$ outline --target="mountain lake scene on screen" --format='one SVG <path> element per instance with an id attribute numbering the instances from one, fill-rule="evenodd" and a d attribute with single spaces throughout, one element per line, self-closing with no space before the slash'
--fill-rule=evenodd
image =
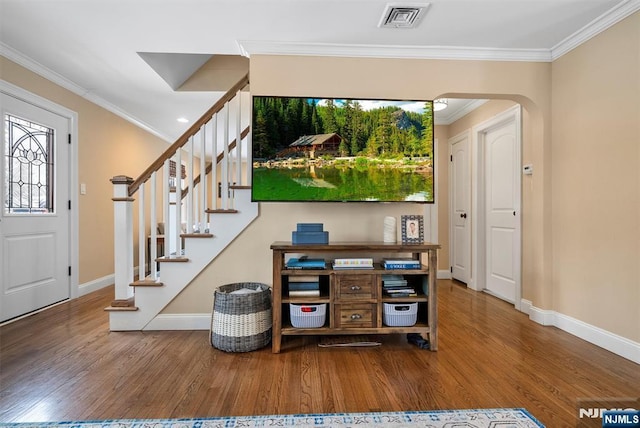
<path id="1" fill-rule="evenodd" d="M 253 96 L 253 111 L 252 157 L 253 161 L 252 197 L 253 201 L 394 201 L 433 202 L 433 106 L 431 101 L 362 100 L 289 97 Z"/>

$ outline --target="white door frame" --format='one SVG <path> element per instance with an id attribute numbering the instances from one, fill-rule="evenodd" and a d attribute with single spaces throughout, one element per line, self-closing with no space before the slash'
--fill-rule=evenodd
<path id="1" fill-rule="evenodd" d="M 515 121 L 516 131 L 516 161 L 520 170 L 521 164 L 522 132 L 521 113 L 521 105 L 516 105 L 501 113 L 473 127 L 471 137 L 472 191 L 471 203 L 472 211 L 472 228 L 471 269 L 472 283 L 469 287 L 479 292 L 485 289 L 486 268 L 485 247 L 486 243 L 485 228 L 486 224 L 485 209 L 485 143 L 484 139 L 487 131 L 495 127 L 500 126 L 511 121 Z M 515 257 L 516 268 L 518 272 L 514 306 L 517 310 L 521 310 L 522 282 L 521 258 L 522 250 L 521 226 L 520 233 L 516 238 L 518 253 Z M 516 188 L 520 190 L 516 210 L 519 223 L 521 220 L 521 174 L 517 174 Z"/>
<path id="2" fill-rule="evenodd" d="M 71 299 L 79 297 L 79 210 L 78 161 L 78 115 L 77 113 L 62 106 L 1 79 L 0 80 L 0 92 L 12 97 L 63 117 L 68 120 L 71 134 L 69 176 L 69 196 L 71 200 L 70 222 L 69 229 L 69 261 L 71 265 L 70 286 L 69 294 Z"/>
<path id="3" fill-rule="evenodd" d="M 434 137 L 433 160 L 433 182 L 434 186 L 433 191 L 434 202 L 430 204 L 424 204 L 424 209 L 423 211 L 425 232 L 424 241 L 432 243 L 438 243 L 438 193 L 436 189 L 437 185 L 437 165 L 436 165 L 438 157 L 438 139 Z"/>
<path id="4" fill-rule="evenodd" d="M 471 146 L 473 142 L 470 134 L 470 130 L 466 130 L 461 133 L 448 139 L 448 151 L 450 159 L 453 155 L 453 146 L 458 143 L 466 139 L 468 140 L 469 157 L 468 158 L 469 162 L 467 166 L 469 169 L 469 182 L 468 197 L 470 198 L 471 194 L 471 183 L 473 180 L 471 173 L 472 169 L 471 160 Z M 455 243 L 455 235 L 454 230 L 455 226 L 454 219 L 454 202 L 451 191 L 449 193 L 449 205 L 448 209 L 449 215 L 449 255 L 450 265 L 453 266 Z M 473 224 L 473 211 L 470 199 L 467 201 L 468 210 L 467 214 L 468 218 L 468 238 L 467 242 L 470 247 L 464 251 L 468 251 L 468 262 L 470 263 L 472 259 L 472 254 L 470 248 L 472 240 L 471 237 L 471 228 Z M 467 287 L 474 289 L 473 283 L 474 279 L 471 270 L 470 265 L 467 280 Z M 453 182 L 453 171 L 451 167 L 451 162 L 449 162 L 448 174 L 450 190 Z"/>

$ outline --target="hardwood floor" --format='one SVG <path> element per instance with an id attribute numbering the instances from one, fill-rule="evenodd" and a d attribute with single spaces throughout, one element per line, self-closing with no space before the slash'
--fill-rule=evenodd
<path id="1" fill-rule="evenodd" d="M 110 287 L 1 327 L 0 332 L 0 422 L 83 420 L 88 419 L 196 417 L 236 415 L 386 411 L 510 407 L 523 407 L 548 427 L 576 427 L 579 399 L 631 397 L 640 396 L 640 366 L 555 328 L 538 325 L 506 303 L 488 295 L 471 291 L 451 281 L 439 281 L 439 351 L 424 351 L 407 342 L 405 335 L 375 336 L 383 346 L 371 348 L 318 348 L 318 337 L 285 337 L 282 354 L 272 354 L 270 347 L 248 353 L 226 353 L 210 347 L 207 331 L 109 332 L 107 314 L 102 310 L 111 301 L 114 290 Z"/>

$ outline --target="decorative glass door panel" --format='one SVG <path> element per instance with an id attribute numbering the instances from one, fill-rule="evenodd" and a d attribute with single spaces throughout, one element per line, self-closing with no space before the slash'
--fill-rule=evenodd
<path id="1" fill-rule="evenodd" d="M 55 184 L 54 179 L 54 129 L 45 126 L 31 121 L 6 114 L 5 119 L 5 145 L 4 149 L 5 157 L 5 187 L 4 208 L 5 214 L 39 214 L 55 212 L 54 193 Z"/>

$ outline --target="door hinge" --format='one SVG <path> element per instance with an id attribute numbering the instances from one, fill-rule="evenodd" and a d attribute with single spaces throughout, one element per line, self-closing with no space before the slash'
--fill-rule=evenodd
<path id="1" fill-rule="evenodd" d="M 68 276 L 71 276 L 72 274 L 71 266 L 69 266 L 68 269 Z"/>
<path id="2" fill-rule="evenodd" d="M 68 144 L 71 144 L 72 142 L 72 138 L 71 134 L 68 134 Z"/>
<path id="3" fill-rule="evenodd" d="M 450 267 L 450 271 L 452 274 L 453 270 L 453 268 L 451 265 Z"/>
<path id="4" fill-rule="evenodd" d="M 71 210 L 71 200 L 68 200 L 68 209 Z"/>
<path id="5" fill-rule="evenodd" d="M 450 156 L 450 160 L 452 163 L 453 159 L 453 157 L 451 154 Z"/>

